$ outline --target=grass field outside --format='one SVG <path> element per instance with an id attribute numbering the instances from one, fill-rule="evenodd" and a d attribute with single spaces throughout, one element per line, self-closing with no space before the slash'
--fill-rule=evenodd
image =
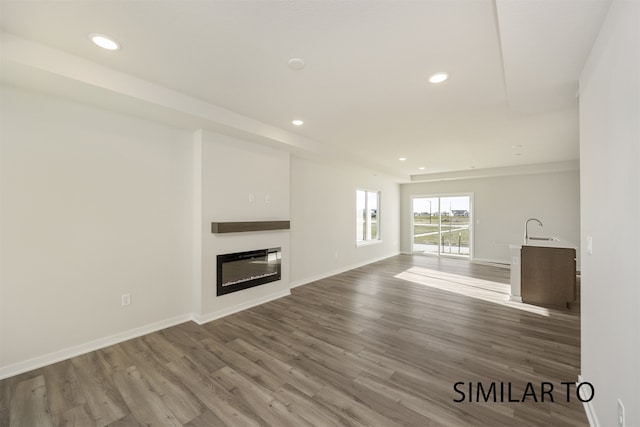
<path id="1" fill-rule="evenodd" d="M 441 238 L 439 235 L 439 230 L 438 217 L 434 215 L 430 219 L 428 215 L 416 215 L 414 218 L 414 243 L 421 244 L 429 244 L 436 245 L 439 243 L 445 248 L 469 247 L 470 243 L 469 232 L 469 217 L 442 216 L 441 227 Z"/>

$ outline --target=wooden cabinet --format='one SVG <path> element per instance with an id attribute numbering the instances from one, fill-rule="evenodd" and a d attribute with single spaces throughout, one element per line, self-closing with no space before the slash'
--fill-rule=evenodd
<path id="1" fill-rule="evenodd" d="M 562 306 L 567 307 L 576 300 L 576 249 L 532 246 L 522 246 L 521 253 L 521 294 L 523 303 L 548 306 Z"/>

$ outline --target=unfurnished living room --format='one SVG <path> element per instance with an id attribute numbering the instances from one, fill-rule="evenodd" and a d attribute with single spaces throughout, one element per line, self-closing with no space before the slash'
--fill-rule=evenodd
<path id="1" fill-rule="evenodd" d="M 640 177 L 640 2 L 633 0 L 217 0 L 183 1 L 0 0 L 0 426 L 571 426 L 640 427 Z"/>

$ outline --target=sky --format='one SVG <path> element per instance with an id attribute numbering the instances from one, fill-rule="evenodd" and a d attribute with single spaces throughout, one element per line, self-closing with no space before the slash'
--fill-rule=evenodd
<path id="1" fill-rule="evenodd" d="M 443 212 L 449 212 L 452 210 L 465 210 L 470 211 L 470 196 L 456 196 L 454 197 L 441 197 L 440 200 Z M 431 212 L 435 213 L 441 211 L 438 207 L 438 197 L 431 197 L 427 198 L 413 198 L 413 212 Z"/>

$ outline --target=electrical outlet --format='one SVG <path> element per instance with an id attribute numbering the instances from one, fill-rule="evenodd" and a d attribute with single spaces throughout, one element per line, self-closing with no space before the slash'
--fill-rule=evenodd
<path id="1" fill-rule="evenodd" d="M 625 412 L 624 407 L 622 402 L 619 398 L 617 401 L 617 414 L 618 426 L 621 427 L 625 427 Z"/>
<path id="2" fill-rule="evenodd" d="M 271 198 L 270 194 L 266 194 L 265 197 L 265 203 L 268 204 L 271 202 Z"/>
<path id="3" fill-rule="evenodd" d="M 249 203 L 253 203 L 255 198 L 253 193 L 249 193 L 249 198 L 248 196 Z"/>
<path id="4" fill-rule="evenodd" d="M 126 306 L 130 305 L 131 301 L 131 299 L 130 294 L 123 294 L 121 297 L 121 304 L 122 306 Z"/>
<path id="5" fill-rule="evenodd" d="M 592 236 L 586 236 L 586 250 L 587 254 L 592 255 L 593 253 L 593 241 Z"/>

